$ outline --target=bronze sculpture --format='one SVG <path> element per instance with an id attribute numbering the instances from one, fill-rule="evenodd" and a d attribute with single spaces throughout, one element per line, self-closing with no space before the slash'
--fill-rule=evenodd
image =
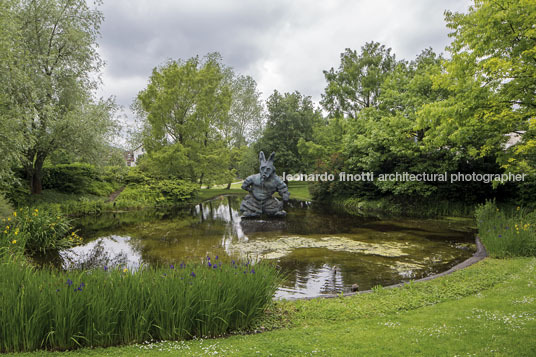
<path id="1" fill-rule="evenodd" d="M 290 195 L 287 186 L 280 177 L 275 174 L 275 169 L 273 162 L 276 152 L 272 152 L 267 161 L 263 152 L 259 152 L 260 166 L 260 173 L 246 177 L 241 188 L 249 192 L 241 203 L 240 210 L 243 218 L 249 218 L 258 217 L 264 214 L 271 216 L 282 217 L 287 214 L 283 209 L 283 203 L 271 196 L 276 192 L 279 193 L 284 202 L 288 201 Z"/>

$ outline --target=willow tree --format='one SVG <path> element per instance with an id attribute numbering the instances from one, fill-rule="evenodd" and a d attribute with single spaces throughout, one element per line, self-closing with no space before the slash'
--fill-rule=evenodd
<path id="1" fill-rule="evenodd" d="M 29 179 L 32 193 L 40 193 L 42 188 L 41 181 L 43 164 L 48 156 L 55 151 L 62 149 L 91 155 L 107 138 L 114 126 L 112 117 L 114 106 L 113 101 L 95 101 L 92 96 L 98 82 L 94 77 L 103 64 L 96 50 L 100 24 L 103 18 L 102 13 L 95 9 L 90 8 L 85 0 L 23 0 L 13 4 L 10 10 L 14 24 L 13 29 L 20 40 L 13 51 L 20 55 L 13 64 L 13 70 L 22 73 L 17 78 L 21 79 L 8 95 L 17 102 L 22 121 L 21 132 L 25 140 L 25 146 L 22 155 L 22 163 Z"/>

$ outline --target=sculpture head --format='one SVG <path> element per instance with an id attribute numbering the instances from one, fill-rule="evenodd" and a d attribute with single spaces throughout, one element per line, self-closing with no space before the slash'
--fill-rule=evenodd
<path id="1" fill-rule="evenodd" d="M 267 179 L 274 173 L 275 173 L 275 168 L 273 164 L 273 161 L 275 157 L 275 152 L 272 152 L 267 161 L 265 158 L 265 154 L 261 151 L 259 154 L 260 166 L 260 170 L 261 180 L 263 181 Z"/>

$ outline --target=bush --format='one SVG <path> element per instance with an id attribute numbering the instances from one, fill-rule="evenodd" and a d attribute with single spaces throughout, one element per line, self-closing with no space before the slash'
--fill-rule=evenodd
<path id="1" fill-rule="evenodd" d="M 11 253 L 24 253 L 32 255 L 38 253 L 44 254 L 55 251 L 72 247 L 80 242 L 81 238 L 73 231 L 69 220 L 54 212 L 27 208 L 22 208 L 13 212 L 11 216 L 2 220 L 3 228 L 0 232 L 0 247 Z"/>
<path id="2" fill-rule="evenodd" d="M 90 194 L 101 196 L 107 196 L 120 187 L 126 175 L 126 168 L 116 167 L 107 167 L 97 170 L 93 165 L 80 163 L 65 164 L 47 167 L 43 168 L 43 188 L 57 190 L 65 193 Z"/>
<path id="3" fill-rule="evenodd" d="M 13 261 L 3 261 L 0 265 L 0 352 L 30 351 L 38 349 L 70 349 L 88 346 L 97 347 L 157 340 L 189 339 L 193 337 L 217 336 L 234 331 L 250 328 L 263 313 L 271 301 L 279 282 L 278 272 L 271 266 L 228 263 L 224 264 L 215 260 L 212 266 L 203 265 L 151 268 L 144 268 L 132 273 L 125 269 L 99 269 L 88 271 L 59 272 L 46 269 L 37 270 Z"/>
<path id="4" fill-rule="evenodd" d="M 536 212 L 530 212 L 518 207 L 512 210 L 505 209 L 501 210 L 492 202 L 487 202 L 486 204 L 478 206 L 475 212 L 479 231 L 479 235 L 490 256 L 498 258 L 520 256 L 536 256 Z"/>
<path id="5" fill-rule="evenodd" d="M 126 206 L 136 206 L 140 207 L 147 206 L 174 206 L 179 205 L 195 197 L 197 190 L 197 185 L 192 183 L 181 180 L 162 180 L 158 181 L 144 178 L 145 183 L 135 184 L 129 184 L 116 200 L 117 205 L 121 207 Z"/>

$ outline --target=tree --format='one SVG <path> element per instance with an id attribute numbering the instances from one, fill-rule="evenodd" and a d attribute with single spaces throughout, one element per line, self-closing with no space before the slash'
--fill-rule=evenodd
<path id="1" fill-rule="evenodd" d="M 239 75 L 232 79 L 231 89 L 232 93 L 232 101 L 229 114 L 230 140 L 231 146 L 239 148 L 244 145 L 258 140 L 262 131 L 263 126 L 264 110 L 260 95 L 257 89 L 257 85 L 254 79 L 249 76 Z"/>
<path id="2" fill-rule="evenodd" d="M 160 67 L 154 69 L 147 87 L 138 94 L 136 106 L 139 114 L 145 119 L 145 134 L 144 144 L 149 154 L 148 161 L 167 154 L 172 167 L 166 170 L 167 174 L 174 172 L 173 176 L 203 183 L 216 179 L 224 172 L 228 170 L 227 161 L 221 159 L 220 155 L 225 147 L 225 129 L 229 127 L 229 109 L 231 105 L 231 89 L 225 79 L 224 70 L 218 54 L 210 54 L 201 61 L 198 56 L 185 61 L 171 61 Z M 180 160 L 173 160 L 175 155 L 180 155 Z"/>
<path id="3" fill-rule="evenodd" d="M 276 91 L 267 99 L 267 108 L 268 112 L 266 128 L 261 139 L 257 142 L 256 147 L 257 151 L 263 150 L 265 152 L 276 151 L 275 166 L 280 172 L 293 173 L 305 172 L 311 168 L 307 160 L 303 158 L 298 149 L 298 142 L 302 139 L 306 141 L 312 140 L 313 132 L 313 127 L 322 119 L 320 111 L 314 108 L 313 104 L 310 97 L 303 96 L 298 92 L 281 94 Z"/>
<path id="4" fill-rule="evenodd" d="M 14 181 L 14 176 L 11 168 L 20 162 L 20 153 L 22 152 L 23 142 L 20 132 L 22 128 L 22 120 L 21 118 L 24 114 L 24 107 L 20 103 L 24 102 L 24 98 L 21 94 L 21 88 L 26 79 L 23 73 L 16 64 L 24 57 L 22 49 L 20 46 L 21 38 L 14 11 L 15 2 L 5 0 L 0 7 L 0 83 L 2 83 L 0 94 L 0 156 L 3 158 L 0 161 L 0 188 L 4 188 Z"/>
<path id="5" fill-rule="evenodd" d="M 14 63 L 12 73 L 17 76 L 17 84 L 11 93 L 21 113 L 22 125 L 21 132 L 26 141 L 22 163 L 29 179 L 32 193 L 40 193 L 42 188 L 41 181 L 43 163 L 50 154 L 61 149 L 88 153 L 96 144 L 104 141 L 114 127 L 113 114 L 114 105 L 112 100 L 96 101 L 92 98 L 92 91 L 98 82 L 92 77 L 101 67 L 102 63 L 96 50 L 96 40 L 103 15 L 98 10 L 89 8 L 85 0 L 23 0 L 14 4 L 12 9 L 16 24 L 16 34 L 20 40 L 15 50 L 20 56 Z"/>
<path id="6" fill-rule="evenodd" d="M 337 71 L 332 68 L 328 71 L 323 71 L 328 84 L 322 97 L 321 103 L 333 118 L 342 115 L 352 118 L 357 118 L 358 114 L 361 109 L 375 106 L 377 103 L 377 99 L 380 94 L 380 87 L 384 79 L 393 69 L 396 63 L 395 56 L 391 54 L 391 49 L 384 46 L 376 42 L 369 42 L 362 47 L 360 55 L 356 51 L 348 48 L 341 55 L 341 62 Z"/>
<path id="7" fill-rule="evenodd" d="M 536 153 L 536 124 L 534 123 L 536 115 L 536 48 L 536 2 L 528 0 L 503 0 L 497 1 L 477 0 L 466 14 L 446 12 L 447 26 L 453 30 L 451 34 L 453 41 L 449 49 L 453 58 L 445 63 L 443 73 L 435 77 L 435 87 L 447 89 L 453 94 L 448 98 L 431 104 L 424 108 L 420 119 L 422 126 L 430 127 L 429 131 L 434 140 L 429 143 L 435 146 L 449 145 L 474 157 L 495 156 L 505 169 L 535 173 Z M 507 138 L 506 134 L 514 132 L 522 134 L 522 142 L 504 153 L 503 145 Z"/>

